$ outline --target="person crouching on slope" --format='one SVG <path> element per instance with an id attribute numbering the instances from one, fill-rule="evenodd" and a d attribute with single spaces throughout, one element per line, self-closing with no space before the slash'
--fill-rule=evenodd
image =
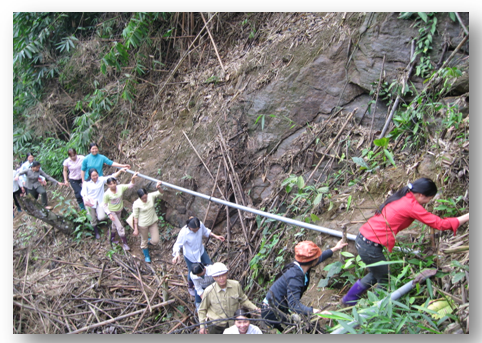
<path id="1" fill-rule="evenodd" d="M 312 241 L 303 241 L 297 244 L 294 249 L 295 253 L 295 261 L 285 266 L 282 271 L 282 275 L 278 278 L 270 288 L 263 302 L 262 311 L 262 317 L 267 324 L 277 329 L 281 332 L 284 328 L 279 324 L 288 320 L 289 311 L 291 311 L 308 316 L 314 313 L 320 313 L 321 309 L 316 309 L 304 305 L 299 301 L 307 289 L 310 281 L 310 273 L 311 269 L 332 256 L 334 252 L 339 250 L 348 244 L 340 240 L 333 248 L 323 251 Z"/>

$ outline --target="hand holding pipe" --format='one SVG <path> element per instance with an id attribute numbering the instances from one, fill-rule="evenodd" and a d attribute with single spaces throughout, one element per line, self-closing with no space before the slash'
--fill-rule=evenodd
<path id="1" fill-rule="evenodd" d="M 312 230 L 324 233 L 334 236 L 342 238 L 343 236 L 342 232 L 327 228 L 318 226 L 288 218 L 273 214 L 262 211 L 219 199 L 200 193 L 174 185 L 168 183 L 162 180 L 162 185 L 173 189 L 217 203 L 234 208 L 249 212 L 258 215 L 279 221 L 284 222 L 288 224 L 293 225 Z M 156 183 L 161 181 L 139 173 L 138 172 L 137 176 L 148 180 Z M 350 234 L 346 234 L 347 239 L 354 241 L 356 239 L 356 235 Z M 126 170 L 127 173 L 135 174 L 135 172 L 131 170 Z"/>

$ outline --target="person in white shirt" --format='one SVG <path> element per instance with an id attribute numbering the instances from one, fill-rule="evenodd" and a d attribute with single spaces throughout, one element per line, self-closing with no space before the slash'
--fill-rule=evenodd
<path id="1" fill-rule="evenodd" d="M 106 215 L 103 207 L 104 187 L 109 177 L 118 177 L 121 172 L 126 172 L 126 167 L 109 176 L 99 176 L 97 171 L 94 167 L 89 170 L 90 180 L 83 183 L 81 194 L 84 204 L 87 208 L 89 214 L 91 218 L 91 223 L 94 229 L 95 236 L 96 240 L 100 238 L 99 230 L 97 225 L 99 221 L 106 219 Z"/>
<path id="2" fill-rule="evenodd" d="M 195 296 L 195 300 L 196 310 L 198 310 L 202 300 L 203 294 L 205 289 L 214 282 L 214 278 L 209 275 L 212 265 L 208 265 L 206 266 L 202 263 L 192 263 L 192 270 L 190 274 L 191 279 L 193 283 L 196 292 Z"/>
<path id="3" fill-rule="evenodd" d="M 186 262 L 188 269 L 188 290 L 191 295 L 195 296 L 194 285 L 190 276 L 192 268 L 192 264 L 199 261 L 205 265 L 210 265 L 212 263 L 202 243 L 202 237 L 213 237 L 223 242 L 225 241 L 225 237 L 216 235 L 209 229 L 205 227 L 203 223 L 196 217 L 191 217 L 186 221 L 186 225 L 181 230 L 173 247 L 173 256 L 172 263 L 175 264 L 180 261 L 180 250 L 182 247 L 185 262 Z"/>
<path id="4" fill-rule="evenodd" d="M 250 324 L 250 320 L 251 316 L 249 310 L 244 308 L 239 308 L 241 309 L 236 310 L 234 315 L 235 319 L 234 325 L 224 330 L 223 334 L 263 334 L 261 330 L 257 326 Z"/>
<path id="5" fill-rule="evenodd" d="M 17 212 L 22 212 L 20 204 L 19 205 L 18 198 L 16 197 L 20 196 L 21 193 L 25 193 L 25 192 L 24 188 L 20 186 L 19 181 L 16 181 L 15 179 L 17 172 L 14 168 L 13 173 L 13 197 L 15 205 L 17 209 Z"/>

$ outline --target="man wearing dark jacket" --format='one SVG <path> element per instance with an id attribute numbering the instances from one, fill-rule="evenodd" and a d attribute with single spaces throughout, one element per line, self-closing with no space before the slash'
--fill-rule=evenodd
<path id="1" fill-rule="evenodd" d="M 293 312 L 309 316 L 314 313 L 318 313 L 322 310 L 303 305 L 300 301 L 302 296 L 308 287 L 310 280 L 310 269 L 332 256 L 334 252 L 341 249 L 349 243 L 343 243 L 341 239 L 333 248 L 327 250 L 322 253 L 320 248 L 313 241 L 302 241 L 295 246 L 295 262 L 289 264 L 283 269 L 282 274 L 272 285 L 263 301 L 262 316 L 266 323 L 282 332 L 284 330 L 279 321 L 286 321 L 290 310 Z"/>

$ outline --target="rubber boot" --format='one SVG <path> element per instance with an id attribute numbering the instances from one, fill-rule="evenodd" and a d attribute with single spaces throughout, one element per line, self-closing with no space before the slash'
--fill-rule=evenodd
<path id="1" fill-rule="evenodd" d="M 150 241 L 151 241 L 151 238 L 148 238 L 148 245 L 152 245 Z"/>
<path id="2" fill-rule="evenodd" d="M 99 230 L 97 225 L 94 225 L 93 227 L 94 229 L 95 239 L 98 239 L 96 240 L 100 239 L 100 237 Z"/>
<path id="3" fill-rule="evenodd" d="M 127 243 L 127 240 L 125 236 L 121 236 L 121 239 L 123 243 L 123 248 L 125 251 L 129 251 L 130 249 L 130 248 Z"/>
<path id="4" fill-rule="evenodd" d="M 116 240 L 115 239 L 116 232 L 111 230 L 111 243 L 116 244 L 120 242 Z"/>
<path id="5" fill-rule="evenodd" d="M 85 210 L 85 206 L 83 202 L 79 204 L 79 207 L 82 209 L 80 210 Z"/>
<path id="6" fill-rule="evenodd" d="M 357 282 L 352 286 L 348 292 L 342 299 L 342 304 L 350 306 L 355 305 L 358 301 L 360 297 L 369 287 L 366 286 L 362 284 L 361 280 L 357 280 Z"/>
<path id="7" fill-rule="evenodd" d="M 142 251 L 145 257 L 145 262 L 149 263 L 151 262 L 150 253 L 149 255 L 149 251 L 146 247 L 145 249 L 142 249 Z"/>

